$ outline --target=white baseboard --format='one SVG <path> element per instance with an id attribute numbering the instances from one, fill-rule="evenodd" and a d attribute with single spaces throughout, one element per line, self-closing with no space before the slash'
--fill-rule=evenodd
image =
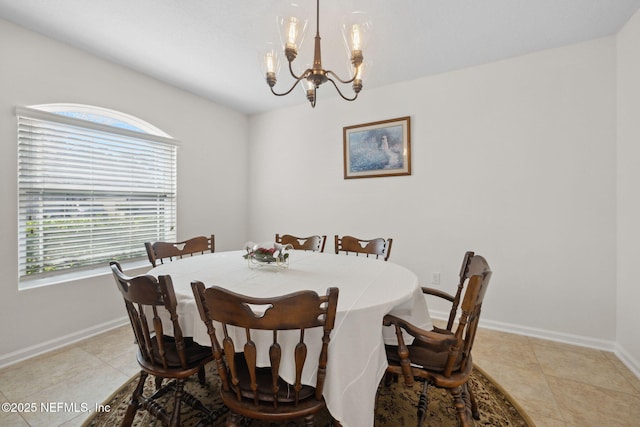
<path id="1" fill-rule="evenodd" d="M 2 368 L 36 356 L 77 342 L 82 340 L 108 331 L 129 323 L 128 317 L 122 317 L 117 319 L 98 325 L 64 336 L 16 351 L 11 353 L 0 355 L 0 368 Z"/>
<path id="2" fill-rule="evenodd" d="M 602 340 L 571 334 L 563 333 L 541 329 L 494 321 L 481 318 L 479 326 L 483 328 L 532 337 L 553 341 L 612 352 L 616 352 L 616 343 L 613 341 Z M 435 319 L 447 319 L 449 314 L 448 312 L 431 311 L 431 316 Z"/>
<path id="3" fill-rule="evenodd" d="M 616 356 L 640 379 L 640 362 L 629 355 L 624 348 L 619 347 L 621 346 L 616 345 L 615 352 Z"/>
<path id="4" fill-rule="evenodd" d="M 640 378 L 640 362 L 632 357 L 624 348 L 620 347 L 618 343 L 614 341 L 601 340 L 570 334 L 566 334 L 545 330 L 492 321 L 483 322 L 481 319 L 480 326 L 485 328 L 543 339 L 590 348 L 606 351 L 613 352 L 622 362 L 636 377 Z"/>

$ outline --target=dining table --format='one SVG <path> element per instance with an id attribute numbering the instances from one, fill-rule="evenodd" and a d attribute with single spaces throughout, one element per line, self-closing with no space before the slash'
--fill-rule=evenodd
<path id="1" fill-rule="evenodd" d="M 407 268 L 395 263 L 362 256 L 291 250 L 286 266 L 255 265 L 243 257 L 245 251 L 214 252 L 167 262 L 151 269 L 148 273 L 155 276 L 170 275 L 178 303 L 177 311 L 184 336 L 191 336 L 198 344 L 210 346 L 211 342 L 206 327 L 199 314 L 191 286 L 191 281 L 201 281 L 208 287 L 215 285 L 252 297 L 274 297 L 302 290 L 312 290 L 323 296 L 329 287 L 340 288 L 335 323 L 328 349 L 328 363 L 323 393 L 329 413 L 344 427 L 373 427 L 377 390 L 387 366 L 384 343 L 395 343 L 395 331 L 382 325 L 383 316 L 390 313 L 403 318 L 424 329 L 432 329 L 430 316 L 416 274 Z M 303 375 L 303 382 L 315 386 L 315 372 L 312 368 L 308 375 Z M 266 354 L 257 361 L 264 366 L 270 365 Z M 163 318 L 166 333 L 172 333 L 170 322 Z M 318 335 L 318 352 L 321 343 Z M 314 354 L 311 346 L 308 354 Z M 286 381 L 286 367 L 283 376 Z"/>

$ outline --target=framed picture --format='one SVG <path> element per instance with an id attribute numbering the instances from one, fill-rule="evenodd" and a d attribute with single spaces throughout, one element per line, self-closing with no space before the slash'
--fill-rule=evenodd
<path id="1" fill-rule="evenodd" d="M 410 175 L 411 171 L 410 138 L 410 116 L 393 119 L 351 126 L 343 127 L 344 159 L 344 179 Z"/>

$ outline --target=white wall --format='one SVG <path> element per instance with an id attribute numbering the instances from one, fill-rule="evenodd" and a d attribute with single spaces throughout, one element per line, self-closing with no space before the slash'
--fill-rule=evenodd
<path id="1" fill-rule="evenodd" d="M 433 271 L 442 273 L 441 289 L 452 289 L 464 250 L 472 249 L 486 256 L 495 271 L 482 315 L 485 326 L 615 350 L 640 373 L 640 342 L 633 326 L 639 324 L 635 306 L 640 292 L 634 281 L 637 226 L 637 144 L 640 128 L 637 124 L 640 58 L 634 47 L 640 35 L 640 19 L 637 14 L 617 38 L 607 38 L 377 89 L 365 88 L 357 103 L 321 98 L 315 110 L 306 105 L 248 117 L 0 20 L 0 222 L 0 265 L 6 277 L 0 286 L 0 366 L 124 321 L 122 306 L 110 276 L 17 292 L 16 140 L 14 106 L 74 101 L 123 111 L 149 121 L 182 142 L 179 152 L 179 237 L 215 232 L 219 250 L 236 249 L 240 241 L 271 239 L 275 233 L 329 234 L 328 252 L 333 250 L 333 234 L 395 238 L 391 260 L 412 268 L 426 285 Z M 351 180 L 342 179 L 342 127 L 407 115 L 412 116 L 412 176 Z"/>
<path id="2" fill-rule="evenodd" d="M 178 154 L 178 238 L 215 233 L 219 250 L 234 249 L 246 241 L 246 211 L 248 119 L 243 115 L 119 66 L 99 59 L 4 21 L 0 20 L 0 170 L 0 242 L 0 269 L 3 273 L 0 290 L 0 366 L 122 322 L 126 315 L 112 277 L 106 274 L 95 278 L 18 292 L 17 279 L 17 210 L 16 131 L 15 106 L 62 102 L 96 105 L 117 110 L 137 116 L 160 128 L 181 142 Z"/>
<path id="3" fill-rule="evenodd" d="M 638 48 L 640 41 L 640 13 L 636 13 L 618 35 L 618 148 L 617 162 L 618 182 L 618 223 L 617 244 L 618 262 L 617 334 L 618 351 L 624 361 L 629 365 L 635 364 L 635 371 L 640 377 L 640 335 L 637 330 L 640 323 L 640 311 L 637 306 L 640 301 L 640 281 L 638 276 L 640 229 L 640 169 L 638 165 L 640 157 L 640 52 Z"/>
<path id="4" fill-rule="evenodd" d="M 303 106 L 252 116 L 250 140 L 250 221 L 253 240 L 269 239 L 274 233 L 313 234 L 350 234 L 364 238 L 394 237 L 391 260 L 414 270 L 425 285 L 433 272 L 441 272 L 443 289 L 452 290 L 464 252 L 469 249 L 486 256 L 495 273 L 483 309 L 484 325 L 591 346 L 613 349 L 616 336 L 616 171 L 616 82 L 615 37 L 579 44 L 377 89 L 364 88 L 359 100 L 351 104 L 340 100 L 319 100 L 316 110 Z M 412 117 L 412 176 L 343 180 L 342 127 L 407 115 Z M 333 239 L 325 250 L 333 251 Z M 318 90 L 333 91 L 329 85 Z"/>

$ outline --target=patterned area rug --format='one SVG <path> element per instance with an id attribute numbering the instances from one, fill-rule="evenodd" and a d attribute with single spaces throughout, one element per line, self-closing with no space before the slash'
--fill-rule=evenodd
<path id="1" fill-rule="evenodd" d="M 481 369 L 475 367 L 470 380 L 479 408 L 481 419 L 475 422 L 476 426 L 503 426 L 535 427 L 533 423 L 517 403 Z M 416 382 L 414 388 L 407 388 L 401 379 L 390 386 L 380 385 L 375 416 L 375 427 L 384 427 L 415 426 L 417 422 L 416 410 L 422 383 Z M 129 399 L 138 379 L 137 374 L 104 402 L 112 408 L 110 412 L 95 413 L 82 425 L 86 427 L 119 425 L 125 413 Z M 439 427 L 457 426 L 458 422 L 450 395 L 441 390 L 430 387 L 428 413 L 424 426 Z M 207 371 L 207 384 L 201 387 L 195 377 L 189 378 L 185 388 L 210 408 L 218 408 L 221 414 L 213 425 L 217 427 L 225 425 L 226 409 L 222 406 L 218 393 L 219 381 L 211 362 Z M 194 411 L 187 405 L 183 405 L 181 419 L 184 426 L 192 426 L 198 422 L 201 413 Z M 139 410 L 134 420 L 133 426 L 161 426 L 159 422 L 145 411 Z M 330 426 L 330 418 L 328 413 L 321 413 L 316 418 L 316 426 Z M 145 396 L 155 388 L 150 375 L 145 385 Z M 254 421 L 251 425 L 257 427 L 273 426 L 278 425 Z"/>

